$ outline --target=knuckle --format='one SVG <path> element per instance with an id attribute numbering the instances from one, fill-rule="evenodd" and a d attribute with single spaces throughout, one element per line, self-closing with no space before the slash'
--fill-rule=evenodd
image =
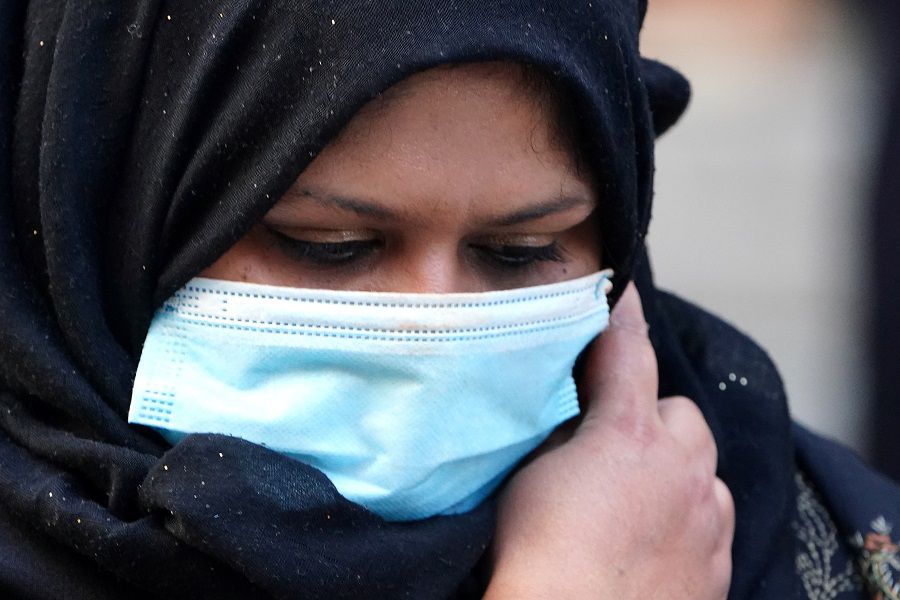
<path id="1" fill-rule="evenodd" d="M 612 420 L 612 426 L 619 435 L 624 437 L 632 443 L 636 443 L 638 447 L 645 448 L 656 444 L 659 440 L 661 436 L 660 428 L 656 421 L 644 412 L 637 410 L 625 410 L 617 413 Z"/>
<path id="2" fill-rule="evenodd" d="M 716 593 L 715 597 L 724 599 L 727 598 L 730 586 L 732 571 L 733 567 L 730 543 L 728 547 L 719 551 L 714 558 L 712 567 L 713 579 L 716 583 Z"/>
<path id="3" fill-rule="evenodd" d="M 711 505 L 711 500 L 715 495 L 714 487 L 713 483 L 714 475 L 702 461 L 694 461 L 689 472 L 690 476 L 688 482 L 690 487 L 689 492 L 693 503 L 698 506 L 708 510 Z"/>
<path id="4" fill-rule="evenodd" d="M 683 396 L 674 396 L 660 400 L 659 413 L 668 430 L 689 452 L 691 457 L 704 463 L 714 470 L 717 463 L 718 456 L 717 447 L 714 437 L 700 409 L 693 401 Z"/>
<path id="5" fill-rule="evenodd" d="M 697 404 L 685 396 L 679 396 L 668 397 L 667 400 L 671 402 L 673 409 L 683 412 L 685 417 L 697 420 L 702 420 L 705 424 L 705 419 Z"/>
<path id="6" fill-rule="evenodd" d="M 707 462 L 690 456 L 677 470 L 681 473 L 678 484 L 683 503 L 691 508 L 693 516 L 711 531 L 716 539 L 725 532 L 730 531 L 733 527 L 733 506 L 729 495 L 724 495 L 720 487 L 724 487 Z"/>
<path id="7" fill-rule="evenodd" d="M 644 333 L 642 343 L 630 353 L 629 359 L 634 361 L 633 368 L 642 373 L 649 373 L 656 374 L 658 367 L 657 358 L 652 346 Z"/>
<path id="8" fill-rule="evenodd" d="M 682 411 L 684 417 L 690 424 L 693 431 L 702 438 L 702 445 L 711 448 L 715 451 L 716 446 L 714 437 L 704 415 L 698 405 L 689 398 L 682 396 L 677 396 L 673 398 L 676 402 L 677 410 Z"/>
<path id="9" fill-rule="evenodd" d="M 725 483 L 717 477 L 714 482 L 716 498 L 718 502 L 724 521 L 727 525 L 729 530 L 733 532 L 736 516 L 736 511 L 733 496 Z"/>

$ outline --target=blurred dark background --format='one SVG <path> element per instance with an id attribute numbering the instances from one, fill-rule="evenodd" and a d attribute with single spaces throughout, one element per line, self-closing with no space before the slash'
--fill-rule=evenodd
<path id="1" fill-rule="evenodd" d="M 713 0 L 651 0 L 642 46 L 645 53 L 679 67 L 693 83 L 694 97 L 685 119 L 658 144 L 657 194 L 649 241 L 659 283 L 723 316 L 760 342 L 772 355 L 784 379 L 794 415 L 814 429 L 848 444 L 900 481 L 900 34 L 900 0 L 752 0 L 724 3 Z"/>
<path id="2" fill-rule="evenodd" d="M 870 23 L 878 42 L 879 56 L 878 67 L 883 84 L 881 92 L 884 102 L 879 153 L 873 179 L 871 221 L 872 227 L 872 260 L 873 300 L 870 333 L 872 356 L 873 399 L 871 416 L 872 430 L 872 456 L 876 465 L 900 482 L 900 4 L 895 0 L 867 0 Z"/>

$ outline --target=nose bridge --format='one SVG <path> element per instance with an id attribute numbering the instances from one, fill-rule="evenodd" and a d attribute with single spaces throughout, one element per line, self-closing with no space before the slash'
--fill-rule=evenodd
<path id="1" fill-rule="evenodd" d="M 452 293 L 476 291 L 476 287 L 462 262 L 457 246 L 449 243 L 423 243 L 421 248 L 404 252 L 402 270 L 402 282 L 397 282 L 400 291 L 415 293 Z"/>
<path id="2" fill-rule="evenodd" d="M 407 271 L 407 278 L 405 285 L 411 293 L 451 293 L 465 291 L 460 271 L 455 256 L 451 258 L 449 254 L 445 252 L 440 254 L 434 253 L 430 256 L 421 256 L 410 265 Z"/>

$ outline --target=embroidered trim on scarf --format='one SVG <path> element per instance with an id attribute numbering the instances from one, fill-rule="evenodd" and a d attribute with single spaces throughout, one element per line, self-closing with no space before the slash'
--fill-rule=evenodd
<path id="1" fill-rule="evenodd" d="M 870 525 L 871 530 L 863 536 L 859 531 L 854 535 L 851 541 L 859 553 L 859 566 L 869 590 L 872 594 L 873 600 L 900 600 L 900 545 L 891 538 L 892 525 L 886 521 L 883 516 L 879 516 Z"/>
<path id="2" fill-rule="evenodd" d="M 795 567 L 809 600 L 835 600 L 840 595 L 846 592 L 862 592 L 861 581 L 852 559 L 846 556 L 841 550 L 837 528 L 812 486 L 801 472 L 796 472 L 795 481 L 798 490 L 797 499 L 797 517 L 793 526 L 801 546 L 795 558 Z"/>

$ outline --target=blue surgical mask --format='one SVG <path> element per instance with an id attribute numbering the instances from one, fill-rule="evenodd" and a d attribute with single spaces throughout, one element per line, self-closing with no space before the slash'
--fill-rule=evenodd
<path id="1" fill-rule="evenodd" d="M 471 510 L 491 493 L 522 458 L 538 446 L 556 426 L 579 413 L 572 368 L 578 355 L 608 323 L 609 271 L 545 286 L 482 293 L 420 294 L 301 289 L 195 278 L 174 295 L 155 315 L 140 358 L 128 421 L 153 427 L 173 444 L 191 432 L 219 433 L 240 437 L 293 457 L 326 473 L 341 494 L 389 520 L 411 520 Z"/>

